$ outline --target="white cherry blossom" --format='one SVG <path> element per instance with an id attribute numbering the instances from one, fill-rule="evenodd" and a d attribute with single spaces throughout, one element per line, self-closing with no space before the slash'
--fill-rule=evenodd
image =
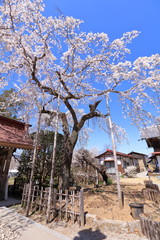
<path id="1" fill-rule="evenodd" d="M 135 30 L 124 34 L 121 38 L 111 41 L 106 33 L 87 33 L 80 30 L 82 20 L 67 16 L 53 17 L 45 17 L 43 13 L 45 7 L 42 0 L 4 0 L 0 8 L 0 22 L 1 56 L 3 56 L 0 66 L 0 70 L 2 77 L 0 80 L 0 86 L 3 87 L 7 82 L 12 81 L 19 87 L 18 94 L 14 97 L 25 99 L 26 103 L 24 110 L 23 117 L 31 113 L 33 117 L 36 110 L 42 109 L 44 114 L 49 114 L 52 120 L 54 119 L 58 95 L 60 98 L 60 107 L 59 120 L 65 136 L 65 140 L 64 149 L 66 149 L 64 163 L 66 170 L 66 175 L 69 176 L 72 154 L 80 132 L 85 126 L 86 121 L 95 117 L 103 117 L 107 116 L 107 112 L 101 112 L 96 109 L 103 104 L 103 100 L 108 93 L 111 100 L 115 101 L 114 95 L 118 95 L 125 116 L 131 117 L 132 122 L 138 126 L 144 123 L 148 123 L 155 118 L 152 117 L 148 106 L 153 106 L 158 113 L 160 109 L 160 90 L 160 71 L 159 67 L 160 61 L 160 55 L 158 54 L 148 57 L 140 57 L 132 63 L 125 58 L 130 51 L 128 45 L 134 38 L 138 36 L 139 32 Z M 17 75 L 17 81 L 14 79 Z"/>

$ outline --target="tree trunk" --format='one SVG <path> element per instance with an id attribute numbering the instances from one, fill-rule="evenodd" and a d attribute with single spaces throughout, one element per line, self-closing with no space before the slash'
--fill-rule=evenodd
<path id="1" fill-rule="evenodd" d="M 70 185 L 70 181 L 71 175 L 70 173 L 72 160 L 74 148 L 77 142 L 78 136 L 79 131 L 74 129 L 72 132 L 73 133 L 69 136 L 65 136 L 65 130 L 64 133 L 64 142 L 63 147 L 62 162 L 61 173 L 59 177 L 59 188 L 64 189 L 62 190 L 68 189 Z"/>
<path id="2" fill-rule="evenodd" d="M 64 98 L 61 94 L 60 98 L 63 102 L 71 114 L 73 122 L 73 127 L 71 132 L 70 129 L 70 123 L 69 123 L 67 118 L 67 114 L 63 113 L 64 112 L 59 112 L 59 115 L 61 119 L 62 123 L 62 127 L 64 135 L 64 143 L 62 161 L 61 175 L 59 177 L 59 188 L 63 188 L 64 189 L 69 187 L 70 179 L 70 171 L 72 160 L 73 151 L 75 146 L 77 142 L 78 136 L 80 131 L 83 127 L 86 121 L 95 117 L 102 117 L 102 114 L 96 111 L 96 109 L 101 100 L 89 105 L 90 110 L 89 113 L 85 114 L 81 117 L 79 121 L 78 121 L 77 117 L 76 112 L 72 107 L 72 106 L 69 101 L 70 98 L 66 97 Z M 57 70 L 57 74 L 60 82 L 63 86 L 64 88 L 65 83 L 63 82 L 61 74 Z M 43 108 L 43 113 L 49 114 L 53 114 L 52 112 Z M 103 115 L 104 118 L 108 115 Z M 67 89 L 68 94 L 69 93 L 70 96 L 70 94 Z M 57 93 L 55 96 L 57 97 Z"/>
<path id="3" fill-rule="evenodd" d="M 67 148 L 67 146 L 64 147 L 65 150 L 63 156 L 61 169 L 61 173 L 59 177 L 59 188 L 64 190 L 69 188 L 70 184 L 71 173 L 70 169 L 71 171 L 71 166 L 72 160 L 73 150 L 71 146 Z"/>
<path id="4" fill-rule="evenodd" d="M 106 186 L 108 183 L 108 177 L 106 173 L 106 169 L 102 168 L 103 169 L 99 169 L 99 173 L 100 173 L 102 177 L 104 182 L 105 182 Z"/>
<path id="5" fill-rule="evenodd" d="M 70 184 L 70 177 L 71 179 L 70 172 L 71 164 L 68 164 L 70 163 L 66 161 L 68 160 L 66 160 L 62 167 L 62 173 L 59 178 L 59 188 L 64 190 L 69 188 Z"/>
<path id="6" fill-rule="evenodd" d="M 108 182 L 108 177 L 106 173 L 106 168 L 101 166 L 101 167 L 96 166 L 96 165 L 84 157 L 83 156 L 83 160 L 90 166 L 94 168 L 93 169 L 97 170 L 98 173 L 101 174 L 102 177 L 104 182 L 105 182 L 106 186 Z"/>

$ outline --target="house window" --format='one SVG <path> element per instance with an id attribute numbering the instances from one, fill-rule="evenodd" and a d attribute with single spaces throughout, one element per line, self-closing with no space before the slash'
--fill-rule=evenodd
<path id="1" fill-rule="evenodd" d="M 134 166 L 138 166 L 138 160 L 136 159 L 134 159 Z"/>
<path id="2" fill-rule="evenodd" d="M 128 167 L 129 166 L 129 162 L 125 161 L 124 162 L 124 168 Z"/>
<path id="3" fill-rule="evenodd" d="M 114 162 L 108 162 L 108 167 L 110 168 L 114 167 Z"/>

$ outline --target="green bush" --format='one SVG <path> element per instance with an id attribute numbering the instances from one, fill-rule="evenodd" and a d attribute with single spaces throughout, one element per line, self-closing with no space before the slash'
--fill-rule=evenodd
<path id="1" fill-rule="evenodd" d="M 122 174 L 120 177 L 123 178 L 126 176 Z"/>
<path id="2" fill-rule="evenodd" d="M 113 180 L 110 178 L 108 178 L 107 183 L 107 185 L 109 185 L 113 184 Z M 104 185 L 104 182 L 103 181 L 99 181 L 98 184 L 99 185 Z"/>
<path id="3" fill-rule="evenodd" d="M 111 185 L 113 182 L 114 181 L 110 178 L 108 178 L 107 183 L 107 185 Z"/>
<path id="4" fill-rule="evenodd" d="M 99 181 L 98 184 L 99 185 L 103 185 L 103 181 Z"/>

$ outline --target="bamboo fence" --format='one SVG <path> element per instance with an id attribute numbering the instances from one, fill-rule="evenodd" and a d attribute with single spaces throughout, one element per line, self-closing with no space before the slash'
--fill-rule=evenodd
<path id="1" fill-rule="evenodd" d="M 53 221 L 56 217 L 59 221 L 63 219 L 63 220 L 67 221 L 71 220 L 74 224 L 75 220 L 79 222 L 80 226 L 84 226 L 84 207 L 83 190 L 78 191 L 72 190 L 71 191 L 65 190 L 64 192 L 60 189 L 53 189 L 52 196 L 50 211 L 50 215 Z M 38 186 L 33 186 L 31 190 L 31 201 L 29 211 L 33 213 L 34 212 L 38 212 L 43 215 L 46 215 L 47 211 L 49 191 L 49 188 L 43 188 L 42 186 L 40 190 Z M 22 208 L 26 208 L 29 190 L 29 185 L 25 183 L 22 196 L 21 205 Z"/>
<path id="2" fill-rule="evenodd" d="M 156 221 L 151 219 L 152 218 L 147 217 L 142 214 L 140 214 L 140 221 L 142 233 L 150 240 L 159 240 L 160 238 L 160 221 Z"/>
<path id="3" fill-rule="evenodd" d="M 160 221 L 159 214 L 154 213 L 152 214 L 148 213 L 147 215 L 141 214 L 140 215 L 140 221 L 142 233 L 150 240 L 160 240 Z M 158 185 L 152 183 L 152 181 L 144 181 L 146 189 L 145 187 L 142 191 L 145 200 L 153 201 L 155 203 L 159 205 L 160 203 L 160 193 Z"/>
<path id="4" fill-rule="evenodd" d="M 144 198 L 144 199 L 155 202 L 155 203 L 160 204 L 160 192 L 157 190 L 148 188 L 144 188 L 142 191 Z"/>

